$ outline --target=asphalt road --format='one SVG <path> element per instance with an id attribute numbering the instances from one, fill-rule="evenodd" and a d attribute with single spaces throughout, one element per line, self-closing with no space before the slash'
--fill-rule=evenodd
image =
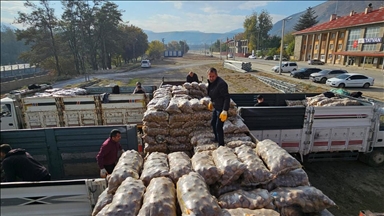
<path id="1" fill-rule="evenodd" d="M 113 70 L 105 71 L 105 73 L 101 73 L 93 74 L 89 75 L 89 79 L 97 78 L 100 79 L 111 79 L 115 78 L 118 73 L 118 76 L 124 76 L 134 78 L 139 77 L 142 75 L 146 75 L 163 73 L 168 71 L 177 70 L 185 68 L 199 66 L 208 64 L 211 62 L 217 62 L 217 59 L 214 60 L 210 61 L 205 60 L 198 63 L 189 64 L 181 65 L 176 65 L 172 66 L 166 65 L 156 65 L 151 68 L 137 69 L 131 71 L 121 72 L 117 72 Z M 81 77 L 80 77 L 68 80 L 60 81 L 53 84 L 53 88 L 62 88 L 68 85 L 76 84 L 77 83 L 84 82 L 85 80 L 84 76 L 83 76 Z"/>

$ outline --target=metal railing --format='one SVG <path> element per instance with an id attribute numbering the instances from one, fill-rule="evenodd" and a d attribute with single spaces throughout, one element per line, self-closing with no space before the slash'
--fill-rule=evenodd
<path id="1" fill-rule="evenodd" d="M 292 84 L 279 80 L 266 77 L 252 74 L 254 76 L 259 80 L 265 84 L 270 86 L 284 93 L 290 93 L 301 92 L 297 87 L 297 85 Z"/>

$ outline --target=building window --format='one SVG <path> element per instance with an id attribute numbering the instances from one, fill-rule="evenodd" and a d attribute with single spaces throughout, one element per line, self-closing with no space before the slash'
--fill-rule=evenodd
<path id="1" fill-rule="evenodd" d="M 321 40 L 321 34 L 318 35 L 318 40 Z"/>
<path id="2" fill-rule="evenodd" d="M 334 46 L 333 44 L 330 44 L 329 49 L 332 50 L 333 50 Z"/>
<path id="3" fill-rule="evenodd" d="M 325 55 L 321 55 L 321 60 L 325 60 Z"/>
<path id="4" fill-rule="evenodd" d="M 368 27 L 366 30 L 364 38 L 373 38 L 380 37 L 380 27 L 378 26 L 374 27 Z M 372 43 L 374 44 L 363 44 L 362 49 L 364 51 L 375 51 L 376 49 L 376 43 Z"/>
<path id="5" fill-rule="evenodd" d="M 318 54 L 314 54 L 314 59 L 317 59 L 318 58 Z"/>
<path id="6" fill-rule="evenodd" d="M 345 50 L 349 51 L 353 50 L 356 51 L 358 50 L 358 46 L 355 45 L 358 45 L 358 41 L 357 43 L 359 36 L 360 38 L 360 34 L 361 30 L 359 29 L 351 29 L 349 34 L 347 44 L 347 49 Z"/>
<path id="7" fill-rule="evenodd" d="M 344 38 L 345 34 L 343 31 L 340 35 L 340 38 Z"/>
<path id="8" fill-rule="evenodd" d="M 333 33 L 332 32 L 331 38 L 335 38 L 335 35 L 337 34 Z"/>
<path id="9" fill-rule="evenodd" d="M 312 48 L 312 45 L 309 45 L 309 50 L 313 49 Z"/>
<path id="10" fill-rule="evenodd" d="M 332 54 L 329 54 L 328 59 L 332 59 Z"/>
<path id="11" fill-rule="evenodd" d="M 318 50 L 318 44 L 315 45 L 315 50 Z"/>
<path id="12" fill-rule="evenodd" d="M 342 48 L 342 44 L 338 44 L 338 50 L 341 50 Z"/>
<path id="13" fill-rule="evenodd" d="M 340 60 L 341 56 L 342 55 L 336 55 L 336 59 L 339 60 Z"/>

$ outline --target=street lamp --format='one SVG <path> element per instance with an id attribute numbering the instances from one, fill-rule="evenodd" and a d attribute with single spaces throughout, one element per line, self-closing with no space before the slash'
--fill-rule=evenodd
<path id="1" fill-rule="evenodd" d="M 286 20 L 288 20 L 292 19 L 292 17 L 288 17 L 284 19 L 283 20 L 282 28 L 281 43 L 280 51 L 279 66 L 279 74 L 281 75 L 282 70 L 281 66 L 282 68 L 282 58 L 283 48 L 284 32 L 285 24 Z"/>

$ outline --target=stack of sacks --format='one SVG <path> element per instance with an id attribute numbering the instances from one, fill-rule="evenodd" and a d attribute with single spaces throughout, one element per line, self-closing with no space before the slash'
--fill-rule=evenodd
<path id="1" fill-rule="evenodd" d="M 51 89 L 46 89 L 45 92 L 41 93 L 35 93 L 35 95 L 31 97 L 58 97 L 71 96 L 82 95 L 86 95 L 87 93 L 87 91 L 85 89 L 79 88 L 63 89 L 59 88 L 55 88 Z"/>
<path id="2" fill-rule="evenodd" d="M 348 98 L 340 98 L 336 96 L 336 97 L 329 98 L 324 96 L 325 95 L 321 94 L 313 97 L 307 97 L 307 105 L 310 106 L 323 106 L 321 107 L 330 106 L 358 106 L 362 104 L 359 101 L 350 99 Z"/>
<path id="3" fill-rule="evenodd" d="M 143 129 L 144 150 L 146 153 L 155 152 L 165 152 L 190 151 L 193 147 L 196 152 L 206 150 L 212 150 L 217 148 L 217 144 L 211 141 L 214 137 L 211 127 L 211 123 L 212 112 L 207 109 L 210 99 L 206 97 L 207 91 L 205 83 L 186 83 L 182 86 L 175 86 L 167 85 L 163 86 L 154 92 L 154 97 L 149 103 L 143 119 L 144 124 Z M 235 103 L 231 99 L 230 107 L 228 114 L 228 120 L 224 123 L 225 143 L 233 141 L 251 141 L 251 139 L 247 134 L 249 130 L 237 113 L 237 108 Z"/>
<path id="4" fill-rule="evenodd" d="M 118 162 L 111 175 L 108 176 L 108 186 L 105 190 L 99 197 L 91 216 L 100 215 L 114 215 L 118 212 L 122 210 L 121 208 L 127 209 L 131 209 L 130 212 L 137 214 L 138 210 L 140 209 L 141 203 L 137 203 L 136 199 L 141 200 L 145 190 L 145 186 L 141 180 L 139 180 L 140 174 L 142 170 L 143 164 L 143 159 L 137 151 L 133 150 L 128 150 L 121 155 Z M 135 197 L 135 199 L 127 198 L 125 193 L 132 193 L 131 197 Z"/>

